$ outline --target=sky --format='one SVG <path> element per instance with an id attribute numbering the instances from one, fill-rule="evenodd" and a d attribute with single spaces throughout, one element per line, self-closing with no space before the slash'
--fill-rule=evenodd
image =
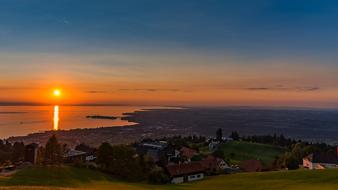
<path id="1" fill-rule="evenodd" d="M 157 105 L 252 106 L 338 107 L 338 2 L 327 0 L 318 1 L 312 0 L 207 0 L 173 0 L 169 1 L 157 0 L 60 0 L 56 1 L 38 0 L 0 0 L 0 104 L 26 103 L 33 104 L 114 104 Z M 62 89 L 62 96 L 57 99 L 51 95 L 54 88 Z"/>

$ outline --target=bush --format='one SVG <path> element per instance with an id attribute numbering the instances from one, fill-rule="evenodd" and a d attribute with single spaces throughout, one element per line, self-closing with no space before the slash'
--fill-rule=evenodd
<path id="1" fill-rule="evenodd" d="M 148 178 L 149 183 L 158 184 L 164 184 L 169 182 L 169 177 L 162 168 L 156 168 L 152 170 L 149 175 Z"/>

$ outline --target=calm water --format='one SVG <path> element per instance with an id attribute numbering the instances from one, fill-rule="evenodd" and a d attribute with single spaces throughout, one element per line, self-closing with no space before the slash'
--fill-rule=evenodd
<path id="1" fill-rule="evenodd" d="M 123 126 L 135 124 L 130 122 L 119 119 L 114 120 L 100 119 L 89 119 L 85 116 L 92 115 L 114 116 L 119 117 L 123 115 L 123 113 L 128 113 L 144 109 L 155 108 L 157 107 L 117 106 L 0 106 L 0 138 L 6 138 L 12 136 L 26 135 L 33 132 L 38 132 L 56 129 L 61 129 L 90 128 L 113 126 Z"/>

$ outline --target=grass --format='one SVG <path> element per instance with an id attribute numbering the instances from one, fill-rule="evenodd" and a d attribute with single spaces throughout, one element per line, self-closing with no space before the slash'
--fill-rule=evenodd
<path id="1" fill-rule="evenodd" d="M 277 190 L 281 189 L 286 190 L 331 190 L 338 189 L 338 170 L 306 171 L 307 170 L 290 171 L 255 173 L 247 173 L 209 177 L 209 178 L 198 182 L 176 185 L 150 185 L 143 183 L 128 183 L 116 180 L 100 172 L 85 169 L 68 167 L 31 167 L 21 171 L 11 177 L 5 178 L 0 178 L 1 185 L 0 189 L 12 190 L 16 189 L 21 190 L 50 190 L 54 189 L 65 190 L 74 189 L 78 190 L 81 189 L 86 190 L 90 189 L 99 190 L 144 190 L 148 189 L 159 190 L 211 190 L 215 189 L 224 190 Z"/>
<path id="2" fill-rule="evenodd" d="M 239 164 L 237 163 L 244 160 L 253 159 L 261 160 L 263 164 L 267 166 L 269 165 L 275 160 L 276 156 L 278 156 L 285 152 L 285 149 L 276 146 L 263 144 L 246 142 L 240 141 L 234 141 L 223 144 L 219 149 L 223 150 L 225 158 L 229 159 L 230 163 L 235 164 Z"/>
<path id="3" fill-rule="evenodd" d="M 30 167 L 20 171 L 16 173 L 11 177 L 7 178 L 0 178 L 0 184 L 10 186 L 18 185 L 31 186 L 50 186 L 69 187 L 73 187 L 77 186 L 81 184 L 88 183 L 92 181 L 109 181 L 113 180 L 111 177 L 100 172 L 86 169 L 84 168 L 79 168 L 63 166 L 46 167 L 39 166 L 35 167 Z"/>

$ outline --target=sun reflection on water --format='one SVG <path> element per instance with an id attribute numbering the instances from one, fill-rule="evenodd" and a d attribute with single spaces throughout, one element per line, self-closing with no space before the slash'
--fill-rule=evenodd
<path id="1" fill-rule="evenodd" d="M 53 119 L 54 123 L 53 128 L 54 130 L 58 130 L 59 128 L 59 107 L 60 106 L 56 105 L 54 107 L 54 118 Z"/>

